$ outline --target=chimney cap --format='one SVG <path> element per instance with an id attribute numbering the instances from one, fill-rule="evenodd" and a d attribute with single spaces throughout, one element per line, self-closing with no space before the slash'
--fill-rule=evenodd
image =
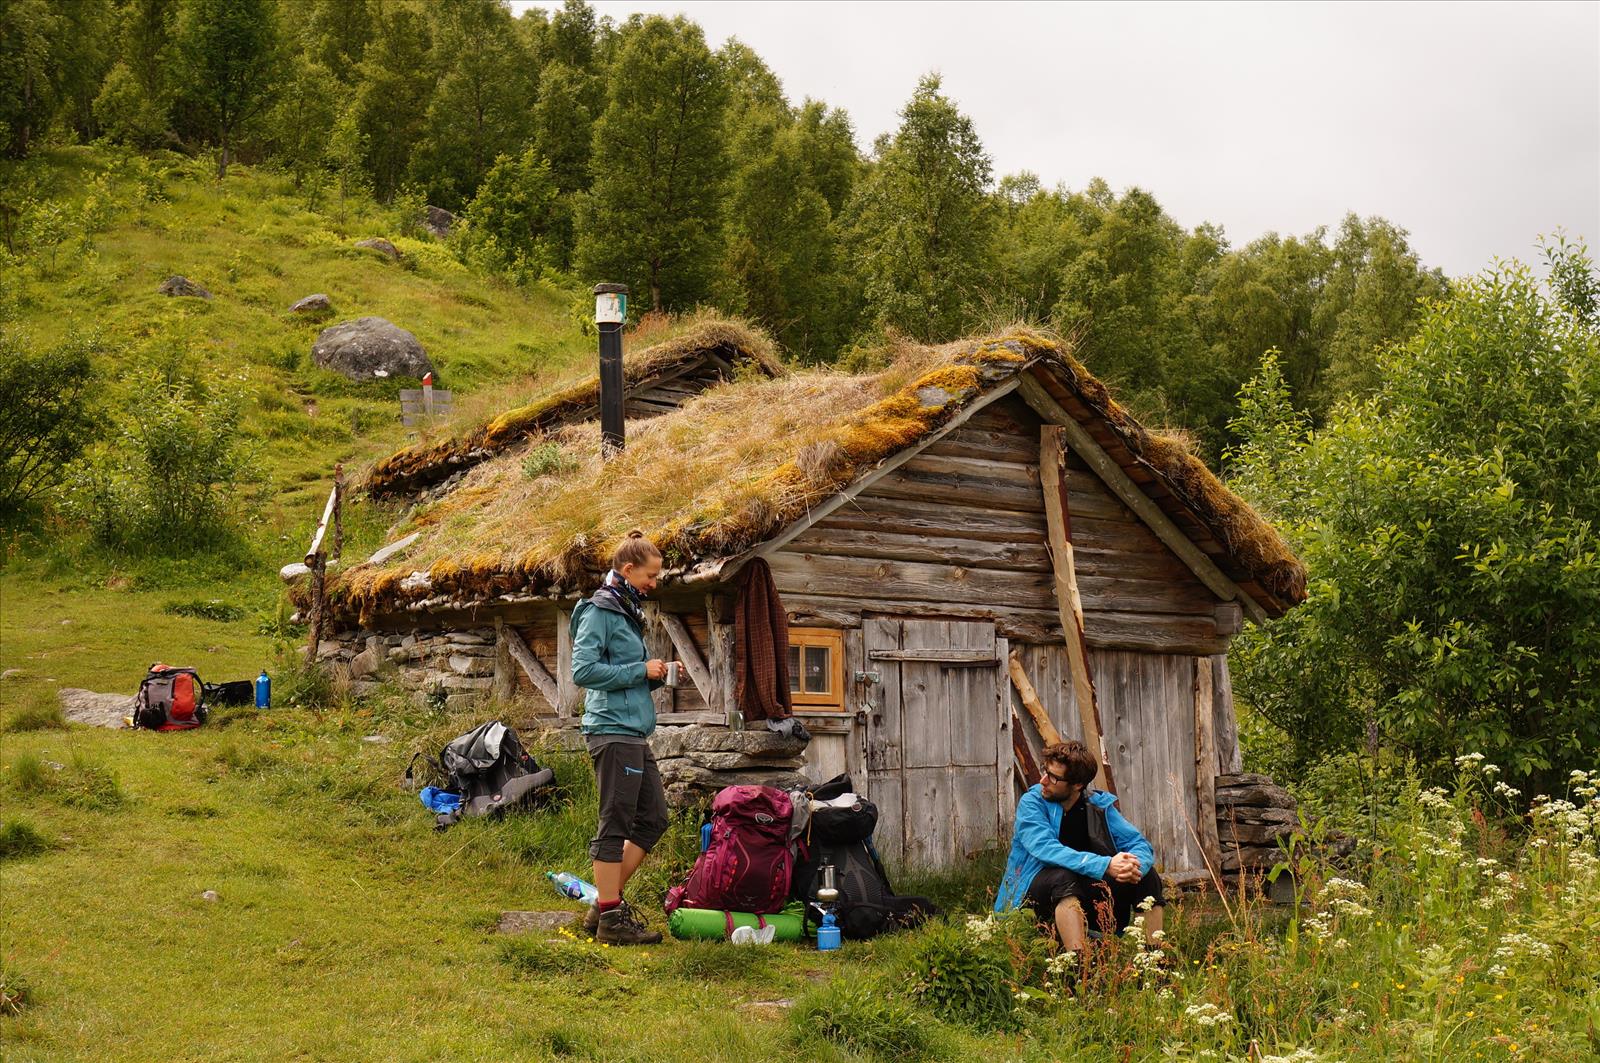
<path id="1" fill-rule="evenodd" d="M 604 294 L 621 294 L 625 295 L 630 294 L 630 290 L 627 285 L 618 283 L 599 283 L 594 286 L 592 293 L 597 296 Z"/>

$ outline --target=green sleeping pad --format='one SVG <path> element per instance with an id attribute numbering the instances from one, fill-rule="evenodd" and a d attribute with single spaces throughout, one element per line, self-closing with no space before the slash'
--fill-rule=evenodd
<path id="1" fill-rule="evenodd" d="M 670 933 L 677 939 L 726 940 L 733 929 L 740 926 L 759 927 L 763 923 L 775 927 L 775 941 L 800 941 L 803 937 L 803 908 L 795 902 L 778 913 L 761 916 L 749 913 L 681 907 L 672 912 L 668 920 Z"/>

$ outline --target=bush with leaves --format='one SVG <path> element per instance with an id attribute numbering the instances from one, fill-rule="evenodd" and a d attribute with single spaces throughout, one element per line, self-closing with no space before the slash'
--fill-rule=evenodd
<path id="1" fill-rule="evenodd" d="M 95 377 L 92 356 L 99 348 L 96 339 L 76 336 L 53 348 L 33 349 L 20 333 L 0 329 L 0 524 L 14 522 L 34 500 L 60 480 L 65 470 L 93 440 L 99 431 L 89 399 Z"/>
<path id="2" fill-rule="evenodd" d="M 174 553 L 221 548 L 235 541 L 249 503 L 261 481 L 254 448 L 245 439 L 240 427 L 241 395 L 231 387 L 178 379 L 139 386 L 128 408 L 127 419 L 113 445 L 75 472 L 70 485 L 67 510 L 85 523 L 101 545 L 138 552 Z"/>
<path id="3" fill-rule="evenodd" d="M 1339 406 L 1325 429 L 1311 433 L 1293 411 L 1274 359 L 1242 394 L 1242 413 L 1233 426 L 1245 443 L 1231 455 L 1238 489 L 1276 518 L 1310 568 L 1310 599 L 1282 620 L 1240 638 L 1232 655 L 1242 697 L 1295 740 L 1303 758 L 1365 745 L 1400 749 L 1440 772 L 1465 750 L 1483 751 L 1518 779 L 1548 788 L 1600 748 L 1600 372 L 1600 338 L 1585 306 L 1564 302 L 1565 293 L 1592 291 L 1594 267 L 1582 248 L 1555 243 L 1546 248 L 1558 290 L 1546 291 L 1524 265 L 1503 264 L 1459 285 L 1451 299 L 1431 305 L 1412 339 L 1379 355 L 1380 381 L 1372 398 Z"/>
<path id="4" fill-rule="evenodd" d="M 459 241 L 464 259 L 472 264 L 520 282 L 537 280 L 543 271 L 559 265 L 561 254 L 556 237 L 558 192 L 551 175 L 549 163 L 531 147 L 519 157 L 499 155 L 464 214 Z"/>

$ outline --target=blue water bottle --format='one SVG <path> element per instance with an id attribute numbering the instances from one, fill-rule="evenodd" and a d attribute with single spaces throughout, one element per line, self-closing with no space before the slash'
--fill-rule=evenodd
<path id="1" fill-rule="evenodd" d="M 702 825 L 700 833 L 700 852 L 705 853 L 709 848 L 712 837 L 712 824 L 707 822 Z"/>
<path id="2" fill-rule="evenodd" d="M 833 910 L 829 909 L 825 913 L 817 934 L 817 950 L 822 951 L 838 950 L 841 946 L 841 932 L 836 923 Z"/>
<path id="3" fill-rule="evenodd" d="M 264 668 L 255 681 L 255 707 L 259 709 L 265 709 L 270 707 L 271 680 Z"/>

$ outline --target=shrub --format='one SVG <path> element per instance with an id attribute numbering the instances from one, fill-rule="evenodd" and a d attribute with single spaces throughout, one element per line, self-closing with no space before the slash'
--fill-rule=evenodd
<path id="1" fill-rule="evenodd" d="M 577 468 L 578 463 L 576 459 L 562 448 L 560 444 L 552 441 L 540 444 L 529 451 L 523 462 L 523 472 L 528 479 L 536 479 L 542 476 L 573 471 Z"/>
<path id="2" fill-rule="evenodd" d="M 848 1050 L 887 1059 L 919 1058 L 929 1052 L 930 1038 L 922 1023 L 913 1011 L 884 991 L 884 987 L 855 977 L 839 977 L 802 995 L 791 1010 L 791 1021 L 798 1040 L 817 1038 Z"/>
<path id="3" fill-rule="evenodd" d="M 217 599 L 183 602 L 169 602 L 163 605 L 162 611 L 168 614 L 224 622 L 233 622 L 243 619 L 246 614 L 244 609 Z"/>
<path id="4" fill-rule="evenodd" d="M 68 511 L 84 521 L 100 544 L 129 551 L 178 555 L 199 550 L 221 550 L 236 542 L 244 513 L 261 481 L 254 447 L 246 442 L 240 424 L 241 396 L 237 391 L 183 379 L 175 369 L 166 381 L 139 386 L 116 444 L 73 474 Z"/>
<path id="5" fill-rule="evenodd" d="M 90 400 L 95 377 L 91 356 L 101 348 L 96 340 L 76 335 L 53 349 L 30 349 L 21 334 L 0 328 L 0 425 L 6 426 L 0 433 L 0 524 L 15 519 L 29 503 L 60 480 L 67 466 L 78 458 L 99 432 Z"/>
<path id="6" fill-rule="evenodd" d="M 0 966 L 0 1016 L 15 1017 L 33 1003 L 33 995 L 30 985 L 14 970 Z"/>
<path id="7" fill-rule="evenodd" d="M 37 855 L 44 852 L 50 847 L 47 839 L 26 821 L 19 819 L 9 819 L 0 826 L 0 861 L 16 859 Z"/>
<path id="8" fill-rule="evenodd" d="M 929 928 L 920 941 L 911 964 L 916 980 L 914 991 L 919 1002 L 942 1020 L 980 1030 L 1008 1029 L 1016 1024 L 1013 994 L 1016 988 L 1016 975 L 1008 958 L 990 942 L 942 922 Z"/>

